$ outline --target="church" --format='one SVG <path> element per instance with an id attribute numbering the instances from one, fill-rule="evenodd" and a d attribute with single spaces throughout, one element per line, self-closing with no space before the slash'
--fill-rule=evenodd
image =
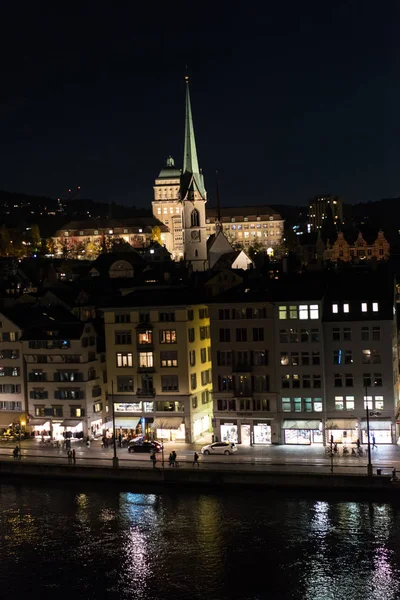
<path id="1" fill-rule="evenodd" d="M 168 232 L 162 234 L 161 239 L 171 254 L 173 259 L 186 261 L 194 271 L 203 271 L 217 263 L 216 256 L 219 251 L 220 256 L 230 254 L 233 262 L 232 267 L 238 269 L 237 264 L 251 266 L 251 261 L 246 254 L 246 250 L 255 243 L 261 244 L 267 251 L 281 242 L 284 222 L 279 214 L 264 206 L 238 208 L 206 209 L 207 197 L 202 170 L 199 167 L 193 121 L 188 78 L 186 76 L 186 103 L 183 170 L 178 169 L 170 156 L 155 181 L 154 190 L 154 198 L 152 205 L 153 215 L 168 228 Z M 239 258 L 234 258 L 235 252 L 232 243 L 244 250 Z"/>

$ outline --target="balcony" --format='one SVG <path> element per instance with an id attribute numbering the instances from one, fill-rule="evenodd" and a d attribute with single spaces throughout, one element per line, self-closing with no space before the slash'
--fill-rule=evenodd
<path id="1" fill-rule="evenodd" d="M 251 373 L 252 369 L 252 367 L 250 364 L 244 363 L 235 363 L 232 367 L 232 372 L 235 373 Z"/>
<path id="2" fill-rule="evenodd" d="M 156 395 L 156 390 L 153 388 L 148 390 L 140 388 L 139 387 L 136 391 L 136 395 L 139 397 L 147 397 L 154 398 Z"/>
<path id="3" fill-rule="evenodd" d="M 239 397 L 252 398 L 253 392 L 251 388 L 252 387 L 247 387 L 243 388 L 234 388 L 233 390 L 233 394 L 235 397 Z"/>
<path id="4" fill-rule="evenodd" d="M 138 373 L 154 373 L 155 371 L 155 370 L 154 366 L 146 366 L 142 365 L 138 367 Z"/>

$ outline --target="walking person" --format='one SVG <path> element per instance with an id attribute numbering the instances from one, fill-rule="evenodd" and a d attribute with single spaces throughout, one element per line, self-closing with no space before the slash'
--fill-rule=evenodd
<path id="1" fill-rule="evenodd" d="M 176 467 L 178 466 L 177 457 L 177 455 L 175 451 L 176 450 L 172 451 L 173 462 L 173 466 Z"/>
<path id="2" fill-rule="evenodd" d="M 377 449 L 376 439 L 374 435 L 372 437 L 372 448 L 375 449 L 373 448 Z"/>
<path id="3" fill-rule="evenodd" d="M 193 464 L 192 466 L 194 467 L 196 465 L 199 469 L 199 456 L 196 451 L 195 453 L 194 451 Z"/>
<path id="4" fill-rule="evenodd" d="M 76 463 L 76 452 L 74 448 L 72 451 L 72 459 L 74 466 Z"/>
<path id="5" fill-rule="evenodd" d="M 122 448 L 122 435 L 120 432 L 118 436 L 119 447 Z"/>
<path id="6" fill-rule="evenodd" d="M 13 451 L 13 454 L 14 460 L 17 460 L 19 456 L 19 448 L 20 447 L 16 446 Z"/>
<path id="7" fill-rule="evenodd" d="M 172 451 L 169 455 L 169 467 L 173 467 L 174 465 L 174 461 Z"/>
<path id="8" fill-rule="evenodd" d="M 152 452 L 150 459 L 151 458 L 153 465 L 154 470 L 156 468 L 156 464 L 157 460 L 155 452 L 153 450 L 153 454 Z"/>
<path id="9" fill-rule="evenodd" d="M 69 449 L 67 453 L 68 460 L 68 464 L 72 464 L 72 451 Z"/>

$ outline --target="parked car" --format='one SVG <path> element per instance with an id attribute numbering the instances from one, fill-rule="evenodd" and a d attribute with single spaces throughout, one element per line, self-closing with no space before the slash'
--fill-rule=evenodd
<path id="1" fill-rule="evenodd" d="M 155 441 L 147 441 L 143 440 L 138 442 L 133 441 L 132 439 L 128 446 L 128 452 L 130 453 L 135 452 L 133 453 L 140 452 L 147 452 L 149 453 L 153 451 L 156 452 L 160 452 L 163 446 L 159 442 Z"/>
<path id="2" fill-rule="evenodd" d="M 234 443 L 228 442 L 215 442 L 215 443 L 202 447 L 201 452 L 203 455 L 218 454 L 230 455 L 237 452 L 237 447 Z"/>

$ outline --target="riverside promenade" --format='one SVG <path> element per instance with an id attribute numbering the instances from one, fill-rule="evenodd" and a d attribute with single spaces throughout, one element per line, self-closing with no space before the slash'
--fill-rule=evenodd
<path id="1" fill-rule="evenodd" d="M 241 448 L 233 456 L 201 456 L 199 467 L 192 465 L 193 448 L 175 445 L 178 456 L 178 467 L 169 467 L 168 456 L 173 445 L 166 445 L 163 464 L 161 452 L 157 456 L 157 461 L 155 469 L 148 454 L 129 454 L 126 449 L 118 448 L 118 467 L 113 465 L 113 448 L 103 449 L 96 442 L 89 448 L 79 444 L 73 445 L 76 449 L 76 463 L 71 465 L 64 450 L 41 446 L 30 440 L 21 443 L 21 458 L 15 460 L 12 454 L 13 444 L 0 446 L 0 477 L 9 477 L 44 479 L 65 479 L 153 483 L 181 486 L 237 486 L 243 485 L 282 488 L 361 490 L 384 490 L 400 494 L 400 485 L 391 481 L 393 467 L 400 470 L 398 462 L 400 455 L 398 447 L 383 447 L 373 454 L 373 477 L 367 477 L 367 457 L 353 458 L 335 457 L 333 461 L 325 457 L 321 449 L 308 448 L 304 449 L 283 447 L 267 448 Z"/>

